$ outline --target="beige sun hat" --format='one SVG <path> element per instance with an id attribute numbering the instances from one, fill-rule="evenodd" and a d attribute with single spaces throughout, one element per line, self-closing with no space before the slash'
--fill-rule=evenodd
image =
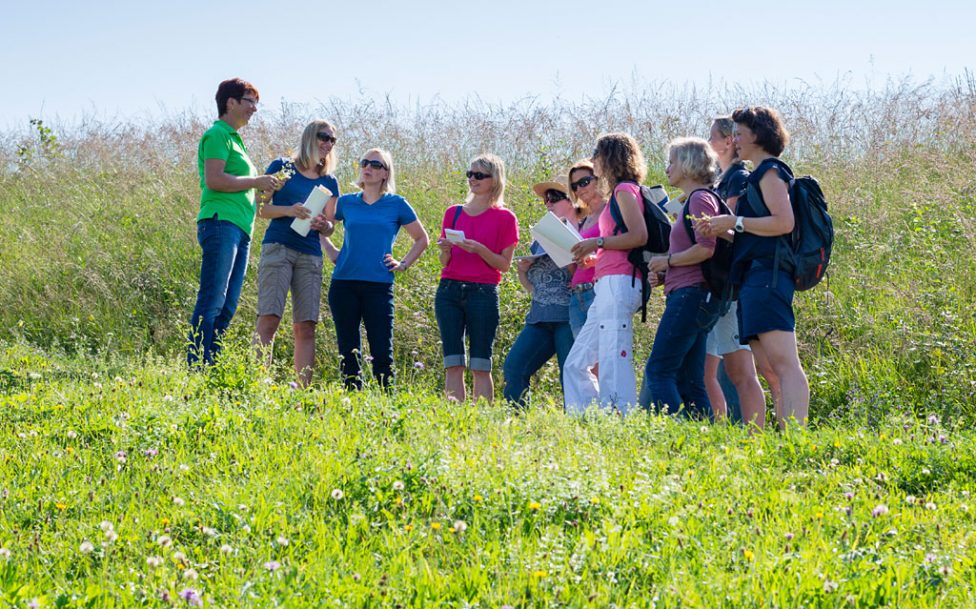
<path id="1" fill-rule="evenodd" d="M 556 190 L 562 192 L 569 198 L 569 188 L 567 184 L 567 180 L 565 176 L 558 176 L 549 181 L 546 181 L 538 183 L 533 186 L 533 191 L 539 196 L 544 198 L 546 190 Z"/>

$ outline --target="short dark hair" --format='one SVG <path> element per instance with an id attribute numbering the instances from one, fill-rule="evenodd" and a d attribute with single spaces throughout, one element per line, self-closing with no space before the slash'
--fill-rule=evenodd
<path id="1" fill-rule="evenodd" d="M 773 156 L 779 156 L 789 143 L 790 137 L 778 112 L 774 109 L 760 106 L 748 106 L 733 112 L 732 118 L 735 123 L 747 126 L 756 136 L 756 144 Z"/>
<path id="2" fill-rule="evenodd" d="M 224 81 L 219 84 L 215 98 L 219 117 L 227 113 L 227 100 L 232 98 L 239 100 L 245 95 L 249 93 L 259 99 L 260 96 L 258 90 L 250 83 L 239 78 L 234 78 Z"/>

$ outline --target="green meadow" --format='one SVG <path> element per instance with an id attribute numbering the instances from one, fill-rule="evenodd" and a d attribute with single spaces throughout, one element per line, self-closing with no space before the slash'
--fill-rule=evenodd
<path id="1" fill-rule="evenodd" d="M 828 196 L 837 234 L 829 281 L 797 297 L 798 341 L 812 388 L 811 428 L 749 435 L 743 428 L 667 419 L 651 415 L 565 417 L 554 362 L 536 379 L 530 411 L 519 416 L 502 403 L 456 404 L 442 400 L 439 341 L 432 303 L 440 266 L 432 250 L 398 280 L 396 333 L 398 380 L 394 393 L 341 391 L 328 308 L 319 327 L 315 379 L 309 390 L 293 390 L 287 312 L 270 369 L 260 365 L 249 349 L 256 298 L 256 264 L 264 223 L 259 219 L 244 295 L 220 364 L 203 374 L 188 374 L 181 361 L 198 275 L 196 141 L 212 118 L 176 114 L 145 123 L 89 118 L 68 126 L 44 121 L 0 133 L 0 435 L 0 607 L 192 607 L 969 607 L 976 604 L 972 496 L 976 488 L 976 312 L 976 242 L 976 84 L 965 78 L 947 85 L 897 80 L 878 90 L 855 90 L 841 84 L 787 88 L 631 91 L 585 102 L 524 100 L 503 107 L 479 102 L 404 107 L 363 99 L 265 109 L 242 133 L 260 167 L 293 148 L 306 121 L 322 115 L 339 125 L 340 184 L 350 190 L 359 154 L 376 145 L 393 151 L 399 188 L 434 235 L 446 206 L 464 199 L 467 160 L 482 150 L 499 153 L 508 163 L 507 203 L 519 217 L 523 236 L 544 210 L 529 188 L 589 154 L 598 133 L 625 129 L 645 145 L 652 183 L 663 183 L 663 150 L 673 136 L 706 134 L 710 118 L 748 102 L 778 107 L 794 137 L 785 157 L 799 173 L 816 175 Z M 511 272 L 502 283 L 502 323 L 496 344 L 496 370 L 522 325 L 529 301 Z M 635 339 L 638 361 L 646 359 L 663 302 L 657 292 Z"/>

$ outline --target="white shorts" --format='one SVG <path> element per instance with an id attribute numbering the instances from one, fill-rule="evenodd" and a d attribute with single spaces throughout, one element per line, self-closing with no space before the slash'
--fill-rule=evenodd
<path id="1" fill-rule="evenodd" d="M 706 348 L 707 354 L 718 357 L 739 350 L 751 350 L 749 346 L 739 344 L 739 330 L 737 316 L 738 303 L 733 300 L 727 313 L 720 318 L 707 337 Z"/>

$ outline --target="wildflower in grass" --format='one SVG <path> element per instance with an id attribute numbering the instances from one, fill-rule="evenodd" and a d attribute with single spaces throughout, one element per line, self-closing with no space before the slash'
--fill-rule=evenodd
<path id="1" fill-rule="evenodd" d="M 794 539 L 794 534 L 791 532 L 787 532 L 785 535 L 785 539 L 788 541 L 790 541 Z"/>
<path id="2" fill-rule="evenodd" d="M 263 564 L 264 568 L 270 572 L 274 572 L 281 568 L 281 563 L 277 561 L 268 561 Z"/>
<path id="3" fill-rule="evenodd" d="M 442 525 L 438 522 L 432 522 L 430 526 L 431 528 L 432 529 L 436 531 L 441 529 Z"/>
<path id="4" fill-rule="evenodd" d="M 183 552 L 177 551 L 172 554 L 172 560 L 176 563 L 187 563 L 187 557 Z"/>
<path id="5" fill-rule="evenodd" d="M 105 537 L 105 541 L 103 545 L 114 543 L 118 538 L 118 534 L 113 530 L 108 530 L 104 532 Z"/>
<path id="6" fill-rule="evenodd" d="M 404 525 L 404 528 L 405 532 L 409 532 L 413 530 L 413 525 L 409 523 L 408 523 Z"/>
<path id="7" fill-rule="evenodd" d="M 150 449 L 145 449 L 143 452 L 144 456 L 151 458 L 157 456 L 158 454 L 158 449 L 154 448 L 148 448 Z"/>
<path id="8" fill-rule="evenodd" d="M 878 504 L 872 511 L 872 517 L 876 518 L 883 515 L 887 514 L 889 511 L 888 507 L 884 504 Z"/>
<path id="9" fill-rule="evenodd" d="M 453 525 L 453 528 L 457 533 L 462 534 L 467 530 L 467 524 L 462 520 L 456 520 Z"/>
<path id="10" fill-rule="evenodd" d="M 246 534 L 249 534 L 251 531 L 251 527 L 247 524 L 243 524 L 241 528 L 241 531 Z"/>
<path id="11" fill-rule="evenodd" d="M 344 492 L 340 489 L 334 489 L 331 493 L 331 498 L 336 501 L 341 500 L 344 496 Z"/>
<path id="12" fill-rule="evenodd" d="M 289 539 L 283 536 L 278 536 L 276 540 L 277 544 L 281 546 L 288 546 L 290 542 Z"/>
<path id="13" fill-rule="evenodd" d="M 228 544 L 222 544 L 220 548 L 220 552 L 223 554 L 228 555 L 234 552 L 233 547 Z"/>
<path id="14" fill-rule="evenodd" d="M 941 434 L 938 436 L 938 440 L 940 444 L 944 444 L 948 443 L 948 439 L 945 435 Z"/>
<path id="15" fill-rule="evenodd" d="M 177 467 L 181 472 L 185 472 L 189 471 L 190 467 L 189 465 L 185 464 L 181 464 Z"/>
<path id="16" fill-rule="evenodd" d="M 12 555 L 12 551 L 4 547 L 0 547 L 0 559 L 6 561 L 10 559 Z"/>
<path id="17" fill-rule="evenodd" d="M 185 500 L 178 496 L 174 496 L 173 499 L 173 503 L 177 506 L 184 506 L 185 504 Z"/>
<path id="18" fill-rule="evenodd" d="M 845 492 L 844 495 L 845 499 L 849 501 L 853 500 L 854 496 L 854 494 L 853 493 L 848 491 L 849 492 Z"/>
<path id="19" fill-rule="evenodd" d="M 55 508 L 59 511 L 65 511 L 67 506 L 64 502 L 58 502 L 55 504 Z"/>
<path id="20" fill-rule="evenodd" d="M 896 438 L 898 437 L 894 438 L 893 437 L 892 444 L 897 446 L 902 444 L 903 442 L 901 438 Z"/>
<path id="21" fill-rule="evenodd" d="M 73 440 L 77 437 L 77 433 L 73 430 L 68 430 L 67 432 L 67 436 L 68 438 Z"/>
<path id="22" fill-rule="evenodd" d="M 909 505 L 913 505 L 916 503 L 917 499 L 914 495 L 909 495 L 905 497 L 905 502 L 909 504 Z"/>
<path id="23" fill-rule="evenodd" d="M 831 580 L 825 580 L 823 589 L 825 593 L 831 593 L 837 590 L 839 586 L 838 583 Z"/>
<path id="24" fill-rule="evenodd" d="M 677 516 L 673 516 L 669 518 L 668 522 L 669 526 L 674 527 L 678 525 L 680 521 L 680 520 Z"/>
<path id="25" fill-rule="evenodd" d="M 190 581 L 194 581 L 198 579 L 198 575 L 197 571 L 191 568 L 189 568 L 182 572 L 181 577 L 185 580 Z"/>
<path id="26" fill-rule="evenodd" d="M 541 509 L 541 503 L 535 501 L 531 501 L 527 506 L 529 510 L 533 511 L 537 511 Z"/>
<path id="27" fill-rule="evenodd" d="M 187 588 L 179 593 L 179 596 L 191 606 L 203 606 L 203 601 L 198 591 L 191 588 Z"/>
<path id="28" fill-rule="evenodd" d="M 172 544 L 172 540 L 169 536 L 163 535 L 157 538 L 158 545 L 162 547 L 170 547 Z"/>
<path id="29" fill-rule="evenodd" d="M 88 554 L 94 551 L 94 545 L 90 541 L 86 540 L 81 543 L 79 547 L 79 551 L 83 554 Z"/>
<path id="30" fill-rule="evenodd" d="M 532 577 L 535 578 L 539 578 L 539 579 L 548 577 L 548 572 L 544 570 L 537 570 L 532 572 Z"/>
<path id="31" fill-rule="evenodd" d="M 423 370 L 425 367 L 424 363 L 419 361 L 415 361 L 413 365 L 414 369 L 419 370 Z"/>
<path id="32" fill-rule="evenodd" d="M 32 599 L 26 603 L 26 606 L 30 609 L 39 609 L 40 605 L 40 602 L 38 598 L 34 598 Z"/>
<path id="33" fill-rule="evenodd" d="M 402 481 L 398 480 L 393 482 L 392 487 L 393 491 L 402 491 L 405 487 L 404 483 Z"/>
<path id="34" fill-rule="evenodd" d="M 115 453 L 114 458 L 121 464 L 126 463 L 127 458 L 125 450 L 120 450 Z"/>
<path id="35" fill-rule="evenodd" d="M 477 494 L 473 496 L 473 501 L 477 503 L 483 502 L 483 498 L 481 495 Z"/>
<path id="36" fill-rule="evenodd" d="M 930 414 L 927 420 L 930 425 L 938 425 L 940 421 L 938 417 L 934 414 Z"/>
<path id="37" fill-rule="evenodd" d="M 953 573 L 952 568 L 948 565 L 944 565 L 940 570 L 941 575 L 944 577 L 948 577 Z"/>
<path id="38" fill-rule="evenodd" d="M 114 529 L 114 525 L 109 521 L 104 521 L 100 522 L 99 527 L 103 532 L 107 532 L 112 530 Z"/>
<path id="39" fill-rule="evenodd" d="M 747 549 L 743 549 L 742 554 L 743 552 L 743 556 L 747 561 L 751 562 L 754 560 L 755 556 L 753 552 L 751 550 Z"/>
<path id="40" fill-rule="evenodd" d="M 930 552 L 925 555 L 924 560 L 925 564 L 931 564 L 935 562 L 938 556 L 934 553 Z"/>
<path id="41" fill-rule="evenodd" d="M 292 381 L 289 383 L 289 387 L 293 390 L 297 390 L 299 387 L 298 383 L 294 381 Z"/>
<path id="42" fill-rule="evenodd" d="M 202 533 L 208 537 L 212 538 L 217 536 L 218 532 L 214 528 L 210 527 L 202 527 Z"/>
<path id="43" fill-rule="evenodd" d="M 600 499 L 597 497 L 592 497 L 590 501 L 592 505 L 597 505 L 600 503 Z"/>
<path id="44" fill-rule="evenodd" d="M 168 527 L 170 523 L 171 522 L 169 518 L 165 517 L 163 518 L 162 518 L 160 522 L 163 527 Z"/>
<path id="45" fill-rule="evenodd" d="M 149 567 L 153 568 L 157 568 L 161 567 L 164 563 L 164 558 L 157 556 L 150 556 L 146 558 L 146 563 Z"/>
<path id="46" fill-rule="evenodd" d="M 930 501 L 925 504 L 925 509 L 930 510 L 935 510 L 938 508 L 937 507 L 935 503 Z"/>

